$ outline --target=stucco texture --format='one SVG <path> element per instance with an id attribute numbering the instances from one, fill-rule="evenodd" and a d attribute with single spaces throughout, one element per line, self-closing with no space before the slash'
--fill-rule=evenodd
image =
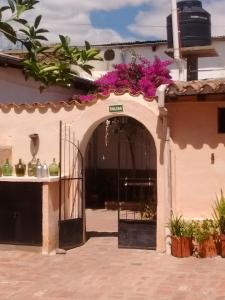
<path id="1" fill-rule="evenodd" d="M 172 205 L 173 209 L 176 214 L 181 214 L 186 218 L 194 218 L 199 219 L 208 217 L 212 217 L 212 207 L 217 195 L 219 196 L 221 189 L 225 191 L 225 183 L 224 179 L 225 171 L 225 134 L 218 134 L 218 127 L 217 113 L 218 107 L 224 107 L 223 102 L 207 103 L 189 102 L 191 103 L 175 103 L 167 105 L 168 111 L 170 131 L 171 133 L 171 157 L 172 191 Z M 214 161 L 211 157 L 214 156 Z"/>

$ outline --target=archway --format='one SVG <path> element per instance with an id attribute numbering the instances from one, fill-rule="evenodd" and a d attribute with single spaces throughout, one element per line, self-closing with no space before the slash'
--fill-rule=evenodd
<path id="1" fill-rule="evenodd" d="M 145 126 L 133 118 L 124 116 L 110 118 L 98 125 L 94 131 L 89 141 L 85 155 L 86 175 L 86 188 L 85 192 L 86 196 L 86 220 L 87 236 L 115 235 L 119 230 L 119 247 L 138 248 L 145 248 L 156 249 L 156 243 L 157 198 L 157 157 L 155 144 L 153 138 Z"/>
<path id="2" fill-rule="evenodd" d="M 165 252 L 166 248 L 165 231 L 166 224 L 170 215 L 171 207 L 170 187 L 169 154 L 169 142 L 166 135 L 167 127 L 165 111 L 160 112 L 157 101 L 153 99 L 152 101 L 148 102 L 141 96 L 134 97 L 128 94 L 118 95 L 111 94 L 106 100 L 99 100 L 87 106 L 83 105 L 81 108 L 81 113 L 79 118 L 75 125 L 76 137 L 79 142 L 81 152 L 85 155 L 88 144 L 95 130 L 100 124 L 113 117 L 127 116 L 132 118 L 141 123 L 151 135 L 155 145 L 156 151 L 157 177 L 157 218 L 156 241 L 156 248 L 158 252 Z M 120 111 L 112 112 L 110 108 L 115 106 L 123 109 Z"/>

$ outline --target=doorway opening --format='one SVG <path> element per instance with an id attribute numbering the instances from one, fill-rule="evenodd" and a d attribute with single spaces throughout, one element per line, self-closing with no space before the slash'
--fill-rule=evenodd
<path id="1" fill-rule="evenodd" d="M 85 156 L 85 192 L 86 224 L 87 238 L 95 236 L 118 236 L 118 241 L 119 247 L 138 248 L 145 248 L 154 249 L 156 245 L 157 199 L 157 163 L 155 142 L 149 131 L 139 122 L 135 119 L 127 116 L 121 116 L 108 119 L 101 123 L 95 130 L 92 135 L 88 144 Z"/>

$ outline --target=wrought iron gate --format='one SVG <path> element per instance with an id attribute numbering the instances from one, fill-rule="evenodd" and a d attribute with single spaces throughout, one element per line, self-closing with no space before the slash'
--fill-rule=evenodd
<path id="1" fill-rule="evenodd" d="M 131 172 L 129 177 L 125 176 L 120 167 L 121 165 L 121 143 L 120 136 L 121 128 L 126 131 L 126 126 L 119 121 L 117 122 L 118 144 L 117 156 L 118 164 L 117 178 L 118 192 L 118 246 L 121 248 L 156 249 L 156 212 L 157 208 L 156 189 L 156 178 L 150 175 L 146 178 L 146 172 L 144 177 L 138 175 L 138 170 L 135 169 Z M 130 124 L 136 126 L 136 121 Z M 127 126 L 131 131 L 132 134 L 132 127 Z M 132 135 L 128 136 L 131 138 Z M 131 157 L 132 153 L 130 153 Z"/>
<path id="2" fill-rule="evenodd" d="M 59 166 L 60 164 L 59 185 L 59 247 L 63 249 L 70 249 L 82 245 L 85 239 L 84 230 L 84 214 L 83 199 L 84 195 L 83 176 L 83 157 L 79 147 L 79 142 L 76 141 L 75 134 L 72 130 L 70 125 L 60 121 L 60 136 L 59 155 L 60 159 Z"/>
<path id="3" fill-rule="evenodd" d="M 125 178 L 120 178 L 120 189 L 123 189 L 124 193 L 123 201 L 118 201 L 118 246 L 121 248 L 153 249 L 157 248 L 156 247 L 156 215 L 151 214 L 155 210 L 152 195 L 153 195 L 154 181 L 150 178 Z"/>

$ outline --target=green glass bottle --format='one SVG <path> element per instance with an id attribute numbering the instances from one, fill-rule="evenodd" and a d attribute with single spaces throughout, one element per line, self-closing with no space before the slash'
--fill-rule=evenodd
<path id="1" fill-rule="evenodd" d="M 33 159 L 28 163 L 28 176 L 36 176 L 36 169 L 37 161 L 35 157 L 31 158 Z"/>
<path id="2" fill-rule="evenodd" d="M 22 163 L 22 161 L 23 160 L 19 159 L 19 163 L 15 165 L 15 168 L 16 176 L 21 177 L 25 175 L 26 169 L 26 165 Z"/>
<path id="3" fill-rule="evenodd" d="M 0 165 L 0 178 L 2 175 L 2 167 Z"/>
<path id="4" fill-rule="evenodd" d="M 2 166 L 2 170 L 3 176 L 12 176 L 12 174 L 13 168 L 9 162 L 9 161 L 7 158 L 6 161 L 4 165 Z"/>
<path id="5" fill-rule="evenodd" d="M 55 158 L 53 158 L 53 161 L 51 165 L 50 163 L 49 170 L 49 175 L 52 176 L 58 176 L 59 174 L 59 167 L 55 160 Z"/>

